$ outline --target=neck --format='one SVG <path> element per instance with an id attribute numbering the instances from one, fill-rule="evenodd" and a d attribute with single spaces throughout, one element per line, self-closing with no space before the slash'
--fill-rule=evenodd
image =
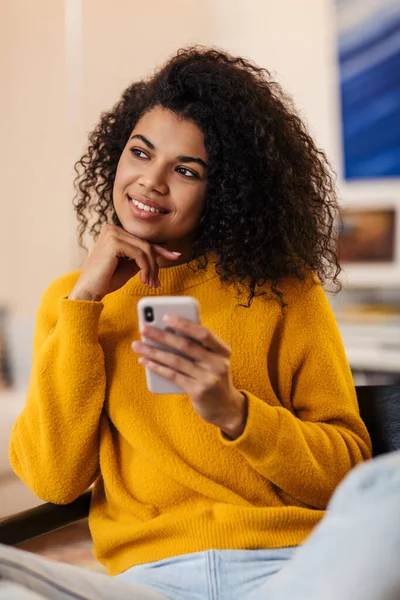
<path id="1" fill-rule="evenodd" d="M 180 255 L 176 260 L 169 260 L 162 257 L 157 258 L 157 262 L 160 268 L 163 269 L 185 264 L 189 262 L 190 258 L 190 254 L 181 253 L 181 257 Z"/>
<path id="2" fill-rule="evenodd" d="M 153 295 L 173 295 L 190 289 L 195 286 L 200 285 L 206 281 L 213 278 L 218 277 L 214 267 L 213 261 L 211 260 L 207 269 L 202 269 L 190 268 L 185 262 L 177 265 L 165 262 L 165 267 L 159 270 L 159 276 L 161 283 L 161 287 L 156 289 L 151 289 L 141 282 L 139 273 L 129 280 L 126 285 L 121 288 L 120 293 L 134 295 L 139 297 Z"/>
<path id="3" fill-rule="evenodd" d="M 175 240 L 171 242 L 167 242 L 163 244 L 168 250 L 175 252 L 180 252 L 180 256 L 175 260 L 170 260 L 160 257 L 157 260 L 158 264 L 160 268 L 167 268 L 184 264 L 188 263 L 190 261 L 192 254 L 192 243 L 185 240 Z"/>

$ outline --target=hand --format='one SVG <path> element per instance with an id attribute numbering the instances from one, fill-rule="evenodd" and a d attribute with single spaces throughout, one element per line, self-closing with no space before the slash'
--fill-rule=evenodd
<path id="1" fill-rule="evenodd" d="M 140 271 L 141 282 L 152 288 L 160 287 L 157 258 L 178 261 L 180 254 L 172 252 L 160 245 L 151 244 L 132 235 L 120 227 L 107 223 L 103 228 L 92 252 L 83 265 L 80 276 L 68 299 L 77 299 L 99 301 L 107 294 L 117 290 Z"/>
<path id="2" fill-rule="evenodd" d="M 205 327 L 180 318 L 169 316 L 164 319 L 168 327 L 185 335 L 185 337 L 149 326 L 145 327 L 141 333 L 150 340 L 179 351 L 189 357 L 186 358 L 161 350 L 142 342 L 134 342 L 132 346 L 135 352 L 141 355 L 139 362 L 153 372 L 180 386 L 190 397 L 194 410 L 206 421 L 217 426 L 232 439 L 239 437 L 244 431 L 247 417 L 247 400 L 233 385 L 231 373 L 230 350 L 226 344 Z"/>

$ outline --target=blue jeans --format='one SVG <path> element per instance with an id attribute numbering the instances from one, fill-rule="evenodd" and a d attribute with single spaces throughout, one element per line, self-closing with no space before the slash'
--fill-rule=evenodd
<path id="1" fill-rule="evenodd" d="M 169 600 L 231 600 L 236 598 L 246 600 L 256 600 L 261 597 L 260 592 L 266 583 L 287 564 L 294 553 L 295 548 L 283 548 L 275 550 L 263 549 L 259 550 L 212 550 L 190 554 L 133 567 L 118 577 L 122 581 L 138 583 L 154 587 Z"/>
<path id="2" fill-rule="evenodd" d="M 112 578 L 68 565 L 53 562 L 38 556 L 0 545 L 0 600 L 181 600 L 366 600 L 399 600 L 400 594 L 400 451 L 376 459 L 355 468 L 338 488 L 332 499 L 326 516 L 303 546 L 295 550 L 291 549 L 246 551 L 209 551 L 170 559 L 130 569 L 118 577 Z"/>

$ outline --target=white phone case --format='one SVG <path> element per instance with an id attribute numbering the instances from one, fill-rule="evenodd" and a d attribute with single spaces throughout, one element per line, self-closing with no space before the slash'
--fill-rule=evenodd
<path id="1" fill-rule="evenodd" d="M 164 315 L 168 315 L 180 317 L 194 322 L 199 324 L 199 304 L 194 298 L 187 296 L 148 296 L 140 299 L 137 305 L 139 326 L 141 331 L 145 325 L 150 325 L 162 329 L 166 329 L 167 325 L 163 320 Z M 146 376 L 147 386 L 150 391 L 156 394 L 181 394 L 185 393 L 183 389 L 164 378 L 146 369 Z M 163 347 L 143 337 L 143 341 L 151 345 L 162 348 Z"/>

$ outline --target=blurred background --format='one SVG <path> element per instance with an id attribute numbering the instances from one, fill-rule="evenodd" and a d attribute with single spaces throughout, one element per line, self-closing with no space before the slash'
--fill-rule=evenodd
<path id="1" fill-rule="evenodd" d="M 73 164 L 84 150 L 87 136 L 102 112 L 115 104 L 124 88 L 134 80 L 150 73 L 181 46 L 194 43 L 215 45 L 251 59 L 270 70 L 291 96 L 319 146 L 325 150 L 337 174 L 343 217 L 340 251 L 344 266 L 343 291 L 332 300 L 356 383 L 380 383 L 400 381 L 400 3 L 396 0 L 230 0 L 48 0 L 0 0 L 1 121 L 0 276 L 0 387 L 5 388 L 0 395 L 1 421 L 14 419 L 24 400 L 24 393 L 29 379 L 34 318 L 44 289 L 54 278 L 79 267 L 82 257 L 77 247 L 72 199 Z M 5 445 L 9 434 L 1 432 L 1 441 Z"/>

